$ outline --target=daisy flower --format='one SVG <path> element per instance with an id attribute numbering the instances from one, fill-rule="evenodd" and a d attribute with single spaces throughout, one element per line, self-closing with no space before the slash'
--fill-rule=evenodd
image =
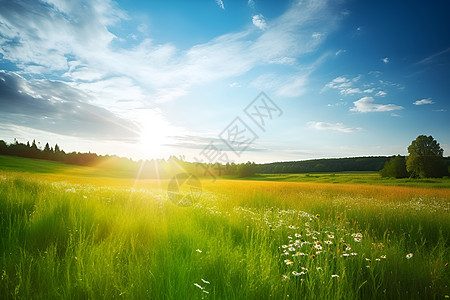
<path id="1" fill-rule="evenodd" d="M 406 255 L 406 258 L 409 259 L 413 257 L 413 255 L 414 254 L 410 253 Z"/>

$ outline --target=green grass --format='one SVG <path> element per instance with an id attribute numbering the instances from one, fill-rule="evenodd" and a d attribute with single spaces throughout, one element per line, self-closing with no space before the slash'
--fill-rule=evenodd
<path id="1" fill-rule="evenodd" d="M 63 163 L 45 160 L 0 155 L 0 170 L 20 172 L 51 174 L 56 174 L 69 176 L 90 177 L 122 178 L 131 177 L 129 172 L 110 170 L 98 167 L 77 166 Z"/>
<path id="2" fill-rule="evenodd" d="M 331 184 L 224 180 L 202 180 L 204 195 L 195 206 L 177 207 L 166 198 L 165 190 L 168 182 L 144 181 L 138 183 L 108 184 L 108 179 L 87 179 L 87 183 L 79 184 L 79 178 L 64 177 L 64 181 L 50 180 L 47 175 L 7 172 L 0 172 L 0 293 L 4 299 L 110 299 L 114 298 L 141 299 L 391 299 L 439 299 L 449 295 L 450 271 L 446 263 L 450 261 L 449 241 L 450 233 L 450 190 Z M 355 240 L 356 234 L 363 236 L 359 242 Z M 411 259 L 406 258 L 407 253 L 414 253 Z M 321 247 L 313 247 L 318 240 Z"/>
<path id="3" fill-rule="evenodd" d="M 391 178 L 384 178 L 379 175 L 379 173 L 373 172 L 345 172 L 339 173 L 321 173 L 299 174 L 259 174 L 253 177 L 244 179 L 248 180 L 275 181 L 288 182 L 306 182 L 348 184 L 371 184 L 378 185 L 401 186 L 420 187 L 443 188 L 450 188 L 450 178 L 437 178 L 421 179 L 405 178 L 401 179 Z"/>
<path id="4" fill-rule="evenodd" d="M 115 298 L 140 299 L 439 299 L 450 296 L 450 192 L 447 179 L 417 180 L 395 180 L 383 179 L 374 173 L 300 174 L 262 175 L 246 180 L 202 179 L 203 196 L 194 206 L 180 207 L 173 204 L 166 195 L 167 180 L 135 180 L 120 173 L 108 172 L 99 168 L 79 167 L 39 160 L 0 156 L 0 217 L 0 296 L 5 299 L 110 299 Z M 405 257 L 412 252 L 412 258 Z"/>

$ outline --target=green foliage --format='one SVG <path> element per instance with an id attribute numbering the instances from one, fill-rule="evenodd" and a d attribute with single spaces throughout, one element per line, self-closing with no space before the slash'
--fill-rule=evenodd
<path id="1" fill-rule="evenodd" d="M 359 157 L 345 158 L 323 159 L 318 159 L 302 161 L 274 162 L 273 163 L 259 164 L 259 172 L 265 174 L 294 173 L 328 172 L 362 171 L 378 171 L 382 169 L 385 163 L 391 158 L 388 157 L 381 156 L 377 157 Z"/>
<path id="2" fill-rule="evenodd" d="M 439 177 L 443 177 L 445 167 L 443 159 L 443 150 L 437 141 L 431 136 L 419 135 L 411 144 L 408 148 L 409 155 L 406 161 L 407 170 L 411 175 L 413 177 L 420 178 Z"/>
<path id="3" fill-rule="evenodd" d="M 255 175 L 258 170 L 258 166 L 253 162 L 249 162 L 242 164 L 238 165 L 237 170 L 239 178 L 240 177 L 251 177 Z"/>
<path id="4" fill-rule="evenodd" d="M 383 177 L 406 178 L 408 175 L 406 168 L 406 164 L 405 157 L 399 155 L 391 158 L 390 162 L 386 162 L 384 168 L 380 171 L 380 175 Z"/>

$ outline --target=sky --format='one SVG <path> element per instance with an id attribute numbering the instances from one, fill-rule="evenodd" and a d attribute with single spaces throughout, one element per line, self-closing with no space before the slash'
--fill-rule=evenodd
<path id="1" fill-rule="evenodd" d="M 432 135 L 440 144 L 446 156 L 450 155 L 450 5 L 450 1 L 368 1 L 282 0 L 112 1 L 108 0 L 88 1 L 20 1 L 0 0 L 0 138 L 8 142 L 33 140 L 58 145 L 67 152 L 75 151 L 117 155 L 136 159 L 167 158 L 171 155 L 182 156 L 189 161 L 212 162 L 265 162 L 344 157 L 407 154 L 407 148 L 418 135 Z"/>

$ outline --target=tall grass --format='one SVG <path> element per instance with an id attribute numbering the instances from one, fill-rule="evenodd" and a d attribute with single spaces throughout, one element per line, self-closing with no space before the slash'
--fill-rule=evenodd
<path id="1" fill-rule="evenodd" d="M 203 181 L 204 193 L 199 203 L 190 207 L 177 207 L 167 200 L 164 189 L 168 182 L 150 181 L 139 182 L 89 179 L 89 184 L 78 178 L 63 181 L 49 180 L 49 176 L 25 175 L 5 172 L 0 175 L 0 294 L 7 299 L 54 299 L 68 298 L 110 299 L 114 298 L 187 299 L 384 299 L 400 298 L 407 299 L 442 298 L 449 294 L 450 271 L 446 263 L 450 261 L 449 241 L 450 233 L 450 190 L 438 189 L 302 183 L 235 181 L 231 180 Z M 410 253 L 414 255 L 409 259 L 405 256 Z"/>

